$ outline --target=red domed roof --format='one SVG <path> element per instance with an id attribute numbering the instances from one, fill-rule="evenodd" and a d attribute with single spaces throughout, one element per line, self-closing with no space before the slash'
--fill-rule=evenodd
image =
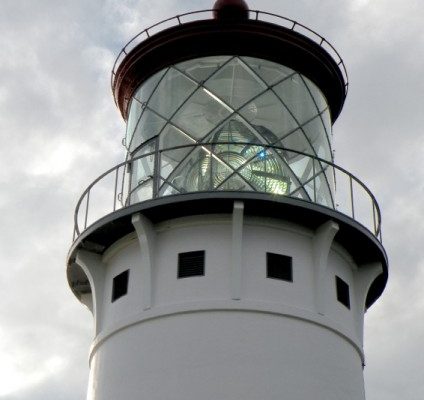
<path id="1" fill-rule="evenodd" d="M 214 14 L 214 19 L 239 18 L 248 18 L 249 10 L 247 3 L 243 0 L 217 0 L 213 6 Z"/>

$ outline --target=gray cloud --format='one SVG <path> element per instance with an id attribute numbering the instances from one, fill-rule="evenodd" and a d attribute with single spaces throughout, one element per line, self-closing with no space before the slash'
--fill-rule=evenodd
<path id="1" fill-rule="evenodd" d="M 0 100 L 1 170 L 0 213 L 1 233 L 0 248 L 2 295 L 0 307 L 0 375 L 5 381 L 0 384 L 0 398 L 15 400 L 76 400 L 84 397 L 88 378 L 88 351 L 93 332 L 90 314 L 73 297 L 67 286 L 65 274 L 65 256 L 71 241 L 73 208 L 85 186 L 98 175 L 123 159 L 124 155 L 120 142 L 124 134 L 124 125 L 114 105 L 109 85 L 110 72 L 115 56 L 124 43 L 141 29 L 168 16 L 196 9 L 209 8 L 213 2 L 164 0 L 159 6 L 143 0 L 58 2 L 43 0 L 32 3 L 22 0 L 6 0 L 1 3 L 0 24 Z M 420 348 L 424 325 L 420 317 L 424 311 L 424 301 L 420 291 L 424 280 L 424 266 L 421 251 L 424 230 L 422 197 L 424 193 L 424 138 L 421 132 L 424 55 L 422 51 L 424 37 L 421 22 L 424 7 L 420 0 L 410 0 L 407 4 L 393 0 L 336 0 L 284 2 L 250 0 L 250 8 L 265 10 L 293 18 L 320 32 L 336 46 L 347 64 L 351 85 L 345 108 L 335 126 L 336 161 L 362 179 L 376 195 L 383 212 L 383 233 L 391 267 L 389 284 L 383 297 L 367 312 L 365 333 L 367 362 L 365 373 L 368 400 L 421 399 L 424 392 Z"/>

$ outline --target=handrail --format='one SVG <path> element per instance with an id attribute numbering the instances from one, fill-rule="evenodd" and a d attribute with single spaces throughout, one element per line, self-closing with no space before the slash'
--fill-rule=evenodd
<path id="1" fill-rule="evenodd" d="M 256 10 L 249 10 L 249 15 L 254 17 L 254 20 L 271 23 L 276 23 L 275 18 L 279 22 L 281 26 L 294 31 L 307 37 L 315 42 L 330 54 L 341 70 L 344 80 L 345 97 L 348 92 L 349 82 L 347 70 L 343 60 L 333 45 L 317 32 L 298 22 L 289 18 L 281 16 L 277 14 Z M 151 36 L 150 31 L 157 27 L 164 26 L 163 30 L 174 26 L 183 25 L 188 17 L 197 17 L 186 22 L 198 21 L 211 18 L 212 9 L 206 9 L 183 13 L 161 21 L 143 30 L 130 39 L 124 47 L 120 51 L 114 63 L 111 74 L 111 84 L 112 92 L 115 93 L 115 77 L 118 69 L 126 55 L 139 44 Z M 209 18 L 204 18 L 206 13 Z M 273 18 L 273 22 L 270 21 L 271 17 Z M 167 25 L 171 22 L 171 26 Z"/>
<path id="2" fill-rule="evenodd" d="M 234 142 L 238 146 L 242 145 L 259 147 L 263 150 L 282 151 L 311 159 L 315 172 L 315 161 L 321 165 L 321 171 L 302 184 L 304 185 L 312 181 L 314 193 L 311 200 L 305 200 L 334 210 L 347 216 L 360 223 L 381 241 L 381 212 L 376 199 L 370 190 L 361 181 L 348 171 L 327 160 L 302 152 L 278 146 L 250 143 Z M 150 195 L 143 199 L 132 202 L 131 195 L 150 180 L 156 188 L 161 179 L 160 173 L 153 175 L 146 173 L 146 178 L 137 183 L 136 187 L 131 188 L 131 181 L 132 177 L 131 166 L 138 162 L 149 157 L 154 157 L 153 164 L 160 165 L 162 153 L 174 150 L 194 148 L 199 146 L 204 148 L 216 145 L 233 144 L 228 142 L 208 142 L 189 145 L 183 145 L 149 152 L 138 157 L 120 163 L 106 171 L 93 181 L 83 192 L 76 205 L 74 216 L 74 240 L 92 224 L 101 218 L 119 209 L 147 200 L 164 197 L 157 192 L 152 190 Z M 338 173 L 334 207 L 317 202 L 315 179 L 321 172 L 326 173 L 330 167 L 335 178 Z M 294 197 L 299 187 L 291 193 L 279 196 Z M 93 205 L 95 195 L 100 193 L 100 201 Z M 339 181 L 343 179 L 347 179 L 345 191 Z M 111 187 L 106 190 L 105 185 L 107 179 L 109 179 Z M 362 216 L 365 210 L 368 215 L 364 220 Z M 106 210 L 100 210 L 101 205 Z M 98 193 L 94 193 L 97 188 Z M 110 205 L 105 207 L 105 203 Z M 79 221 L 84 221 L 81 225 Z"/>

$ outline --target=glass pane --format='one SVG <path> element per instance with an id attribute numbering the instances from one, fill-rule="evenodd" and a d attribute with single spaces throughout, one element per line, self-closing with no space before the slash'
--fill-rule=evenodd
<path id="1" fill-rule="evenodd" d="M 290 163 L 289 161 L 289 165 L 294 174 L 298 177 L 299 181 L 303 184 L 309 181 L 313 177 L 314 171 L 314 166 L 313 164 L 314 160 L 312 157 L 308 157 L 296 154 L 296 155 Z"/>
<path id="2" fill-rule="evenodd" d="M 140 202 L 152 199 L 153 197 L 153 180 L 152 178 L 148 178 L 147 180 L 140 183 L 135 187 L 133 189 L 130 196 L 130 204 L 134 204 Z"/>
<path id="3" fill-rule="evenodd" d="M 228 178 L 219 185 L 215 190 L 228 191 L 256 191 L 249 183 L 238 174 L 234 172 L 231 176 L 227 177 Z"/>
<path id="4" fill-rule="evenodd" d="M 141 85 L 139 89 L 138 88 L 135 94 L 134 97 L 142 103 L 147 102 L 150 97 L 157 86 L 159 82 L 167 71 L 167 69 L 160 71 L 154 75 Z"/>
<path id="5" fill-rule="evenodd" d="M 320 115 L 308 123 L 303 126 L 302 129 L 312 145 L 318 157 L 331 161 L 331 153 L 328 141 L 325 133 L 323 124 Z"/>
<path id="6" fill-rule="evenodd" d="M 328 108 L 326 111 L 321 114 L 321 116 L 324 126 L 330 145 L 332 144 L 332 129 L 331 118 Z"/>
<path id="7" fill-rule="evenodd" d="M 163 151 L 161 153 L 161 178 L 167 179 L 172 172 L 177 169 L 180 168 L 180 164 L 184 162 L 186 158 L 192 153 L 195 148 L 191 146 L 190 147 L 177 149 L 173 150 Z"/>
<path id="8" fill-rule="evenodd" d="M 303 188 L 307 193 L 310 199 L 312 200 L 309 200 L 315 202 L 314 199 L 315 197 L 316 199 L 315 192 L 315 179 L 311 181 L 304 184 Z"/>
<path id="9" fill-rule="evenodd" d="M 221 189 L 226 188 L 229 190 L 239 190 L 239 187 L 230 187 L 229 184 L 230 183 L 227 179 L 243 162 L 245 159 L 235 152 L 230 151 L 226 152 L 219 151 L 215 148 L 214 150 L 218 152 L 218 155 L 211 155 L 209 158 L 208 168 L 207 168 L 206 172 L 210 177 L 210 188 L 215 189 L 220 186 L 221 186 Z M 225 182 L 224 186 L 221 185 Z"/>
<path id="10" fill-rule="evenodd" d="M 292 191 L 289 196 L 291 197 L 300 199 L 304 200 L 309 201 L 309 199 L 308 195 L 305 194 L 305 191 L 298 190 L 296 191 Z"/>
<path id="11" fill-rule="evenodd" d="M 197 86 L 194 82 L 175 69 L 171 67 L 165 77 L 163 78 L 154 94 L 148 102 L 148 107 L 154 110 L 164 117 L 169 118 L 188 97 L 194 91 Z"/>
<path id="12" fill-rule="evenodd" d="M 324 173 L 322 173 L 317 176 L 316 181 L 317 194 L 316 195 L 316 202 L 323 205 L 328 207 L 333 208 L 333 203 L 331 194 L 326 177 Z"/>
<path id="13" fill-rule="evenodd" d="M 230 59 L 230 56 L 212 56 L 210 57 L 205 57 L 200 59 L 192 60 L 180 63 L 176 65 L 177 68 L 185 73 L 191 77 L 198 82 L 202 82 L 206 80 L 222 65 Z"/>
<path id="14" fill-rule="evenodd" d="M 290 187 L 290 191 L 288 195 L 290 197 L 301 199 L 310 202 L 312 202 L 312 192 L 310 188 L 309 189 L 307 188 L 303 185 L 299 185 L 298 182 L 292 182 L 292 184 Z"/>
<path id="15" fill-rule="evenodd" d="M 134 193 L 140 188 L 148 181 L 153 179 L 154 174 L 155 156 L 154 152 L 156 144 L 156 140 L 153 140 L 142 148 L 137 153 L 134 157 L 142 157 L 135 160 L 131 163 L 130 168 L 130 177 L 131 175 L 129 192 L 131 193 L 131 201 L 138 196 Z M 143 189 L 142 193 L 146 193 L 146 190 Z"/>
<path id="16" fill-rule="evenodd" d="M 131 171 L 125 185 L 125 195 L 130 194 L 131 202 L 142 201 L 153 196 L 157 183 L 153 177 L 155 171 L 161 184 L 159 191 L 160 196 L 186 192 L 216 190 L 253 190 L 272 194 L 285 195 L 316 202 L 331 207 L 334 190 L 332 167 L 309 156 L 315 154 L 324 159 L 331 160 L 331 117 L 325 97 L 314 83 L 291 69 L 272 62 L 251 57 L 211 56 L 183 62 L 157 73 L 138 89 L 130 106 L 126 135 L 126 144 L 130 152 L 142 155 L 154 150 L 158 139 L 159 152 L 157 163 L 154 153 L 133 162 Z M 280 147 L 271 149 L 268 145 Z"/>
<path id="17" fill-rule="evenodd" d="M 147 109 L 146 109 L 141 118 L 138 124 L 130 145 L 130 151 L 134 151 L 138 146 L 155 136 L 158 135 L 166 123 L 166 121 L 158 116 L 153 112 Z"/>
<path id="18" fill-rule="evenodd" d="M 215 74 L 211 78 L 205 82 L 205 86 L 214 94 L 233 108 L 237 109 L 251 99 L 266 89 L 265 84 L 248 68 L 237 58 L 235 58 L 224 66 Z"/>
<path id="19" fill-rule="evenodd" d="M 309 157 L 305 156 L 292 152 L 282 149 L 273 149 L 273 152 L 283 167 L 284 176 L 288 181 L 287 193 L 285 194 L 292 196 L 304 199 L 310 201 L 310 198 L 307 192 L 303 186 L 305 179 L 304 172 L 308 162 Z"/>
<path id="20" fill-rule="evenodd" d="M 146 143 L 133 154 L 132 154 L 131 158 L 133 158 L 133 159 L 143 155 L 149 154 L 149 155 L 154 153 L 156 148 L 156 139 L 151 139 L 150 141 Z"/>
<path id="21" fill-rule="evenodd" d="M 283 147 L 289 150 L 296 150 L 294 151 L 310 154 L 314 154 L 313 150 L 304 133 L 301 129 L 297 129 L 289 135 L 287 136 L 280 142 Z M 289 155 L 292 157 L 297 157 L 300 155 L 294 152 Z"/>
<path id="22" fill-rule="evenodd" d="M 183 131 L 177 128 L 170 124 L 167 124 L 163 130 L 160 135 L 160 149 L 164 149 L 171 148 L 179 146 L 185 146 L 197 143 L 196 141 L 189 136 Z"/>
<path id="23" fill-rule="evenodd" d="M 335 180 L 334 182 L 335 174 L 335 169 L 332 165 L 323 163 L 321 163 L 324 170 L 324 172 L 326 176 L 327 183 L 329 186 L 329 188 L 333 196 L 333 200 L 335 201 Z"/>
<path id="24" fill-rule="evenodd" d="M 175 168 L 177 164 L 172 159 L 173 153 L 169 154 L 162 153 L 163 157 L 165 154 L 165 158 L 161 157 L 160 174 L 160 178 L 162 179 L 166 179 L 169 175 Z"/>
<path id="25" fill-rule="evenodd" d="M 213 130 L 217 125 L 231 114 L 231 111 L 220 101 L 205 89 L 199 88 L 196 92 L 190 99 L 173 118 L 172 121 L 177 127 L 193 138 L 200 140 L 207 134 Z"/>
<path id="26" fill-rule="evenodd" d="M 282 65 L 270 61 L 249 57 L 241 57 L 242 60 L 257 74 L 270 86 L 282 80 L 296 72 L 291 69 Z"/>
<path id="27" fill-rule="evenodd" d="M 296 119 L 299 124 L 302 124 L 309 120 L 318 114 L 317 109 L 308 90 L 304 84 L 302 78 L 298 73 L 289 79 L 274 87 L 276 93 L 284 103 Z"/>
<path id="28" fill-rule="evenodd" d="M 208 135 L 203 141 L 207 141 L 212 143 L 223 142 L 229 142 L 229 146 L 231 142 L 241 143 L 247 143 L 258 142 L 260 136 L 258 132 L 255 132 L 255 129 L 250 127 L 237 115 L 234 115 L 230 118 L 225 121 Z"/>
<path id="29" fill-rule="evenodd" d="M 248 182 L 258 191 L 275 194 L 287 194 L 290 186 L 290 180 L 286 172 L 285 163 L 281 158 L 281 154 L 276 152 L 275 150 L 265 148 L 261 146 L 251 146 L 250 153 L 253 155 L 240 171 L 240 173 L 245 179 Z"/>
<path id="30" fill-rule="evenodd" d="M 303 185 L 303 189 L 306 200 L 316 202 L 317 200 L 317 192 L 319 183 L 316 178 L 322 173 L 322 167 L 319 161 L 311 157 L 299 156 L 295 163 L 290 164 L 290 166 L 298 178 L 299 184 Z"/>
<path id="31" fill-rule="evenodd" d="M 303 76 L 304 83 L 306 84 L 315 102 L 319 112 L 323 111 L 323 110 L 327 109 L 328 105 L 326 99 L 318 87 L 311 81 L 307 78 Z"/>
<path id="32" fill-rule="evenodd" d="M 170 184 L 164 181 L 162 181 L 161 185 L 160 196 L 167 196 L 172 195 L 179 194 L 182 193 Z"/>
<path id="33" fill-rule="evenodd" d="M 162 178 L 166 179 L 169 175 L 188 154 L 193 151 L 193 144 L 196 142 L 181 131 L 169 124 L 168 124 L 160 135 L 160 149 L 172 148 L 182 146 L 186 146 L 184 147 L 161 152 L 161 170 L 160 174 Z"/>
<path id="34" fill-rule="evenodd" d="M 168 183 L 182 193 L 187 192 L 209 190 L 210 186 L 210 151 L 203 146 L 198 146 L 192 150 L 172 172 L 167 176 L 167 183 Z M 166 185 L 160 189 L 160 193 L 162 193 Z"/>
<path id="35" fill-rule="evenodd" d="M 140 118 L 140 116 L 143 110 L 143 108 L 142 104 L 138 101 L 134 99 L 131 102 L 130 110 L 128 118 L 127 125 L 125 141 L 126 147 L 129 148 L 130 143 L 132 139 L 136 126 Z"/>
<path id="36" fill-rule="evenodd" d="M 254 126 L 258 128 L 261 132 L 268 131 L 268 136 L 266 140 L 269 143 L 276 143 L 278 139 L 297 128 L 296 122 L 274 93 L 269 91 L 255 99 L 240 110 L 241 115 Z"/>

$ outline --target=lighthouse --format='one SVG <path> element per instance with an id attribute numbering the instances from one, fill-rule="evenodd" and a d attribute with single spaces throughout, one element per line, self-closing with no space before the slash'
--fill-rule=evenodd
<path id="1" fill-rule="evenodd" d="M 155 400 L 282 400 L 365 400 L 363 373 L 365 358 L 363 350 L 364 314 L 383 293 L 388 274 L 388 259 L 382 243 L 380 210 L 376 198 L 363 182 L 333 160 L 332 127 L 343 107 L 349 84 L 345 64 L 337 51 L 325 38 L 300 23 L 271 13 L 250 9 L 243 0 L 218 0 L 211 10 L 194 11 L 167 19 L 141 32 L 122 49 L 113 67 L 111 83 L 115 102 L 126 123 L 124 160 L 98 177 L 83 192 L 76 206 L 73 242 L 67 256 L 67 277 L 72 292 L 94 315 L 94 340 L 89 352 L 90 371 L 88 400 L 144 399 Z"/>

